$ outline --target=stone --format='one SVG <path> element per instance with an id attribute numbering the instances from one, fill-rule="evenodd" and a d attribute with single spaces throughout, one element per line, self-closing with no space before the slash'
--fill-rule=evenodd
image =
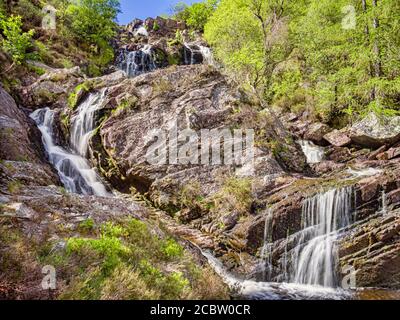
<path id="1" fill-rule="evenodd" d="M 386 152 L 388 160 L 390 160 L 396 158 L 400 156 L 400 147 L 396 147 L 398 148 L 392 148 L 390 149 Z"/>
<path id="2" fill-rule="evenodd" d="M 333 130 L 327 125 L 322 123 L 312 123 L 307 129 L 304 135 L 304 139 L 312 141 L 316 143 L 316 144 L 320 144 L 324 142 L 324 136 L 325 136 Z"/>
<path id="3" fill-rule="evenodd" d="M 351 143 L 351 139 L 344 133 L 338 130 L 335 130 L 325 135 L 324 138 L 327 141 L 332 145 L 338 147 L 343 147 L 347 146 Z"/>
<path id="4" fill-rule="evenodd" d="M 351 140 L 356 144 L 370 148 L 378 148 L 384 145 L 391 145 L 396 143 L 400 141 L 400 116 L 393 117 L 379 116 L 379 117 L 374 113 L 370 113 L 367 117 L 356 123 L 351 127 L 349 131 Z"/>

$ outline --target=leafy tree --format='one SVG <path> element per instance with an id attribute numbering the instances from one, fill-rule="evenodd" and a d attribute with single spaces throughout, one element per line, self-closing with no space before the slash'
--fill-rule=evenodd
<path id="1" fill-rule="evenodd" d="M 203 32 L 205 25 L 214 12 L 216 8 L 219 1 L 217 0 L 206 0 L 202 2 L 196 3 L 189 6 L 184 3 L 180 2 L 173 8 L 174 14 L 176 19 L 180 20 L 185 21 L 188 26 L 193 29 L 198 31 Z"/>
<path id="2" fill-rule="evenodd" d="M 83 39 L 91 44 L 100 45 L 109 40 L 116 34 L 116 24 L 115 20 L 120 9 L 120 4 L 118 0 L 83 0 L 69 5 L 66 10 L 66 13 L 70 20 L 72 30 L 75 34 L 77 38 Z"/>
<path id="3" fill-rule="evenodd" d="M 1 45 L 3 50 L 9 54 L 13 62 L 12 66 L 16 64 L 20 64 L 27 59 L 27 50 L 31 47 L 32 43 L 32 38 L 34 34 L 33 30 L 26 32 L 22 32 L 22 17 L 12 15 L 7 17 L 0 12 L 0 31 L 2 36 Z"/>

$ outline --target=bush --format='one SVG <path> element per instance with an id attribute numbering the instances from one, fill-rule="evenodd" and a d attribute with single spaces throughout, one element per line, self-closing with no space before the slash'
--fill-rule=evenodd
<path id="1" fill-rule="evenodd" d="M 26 32 L 22 32 L 22 17 L 12 15 L 7 18 L 0 11 L 0 31 L 3 35 L 3 38 L 1 42 L 2 49 L 10 55 L 12 60 L 16 64 L 20 64 L 26 60 L 28 56 L 27 51 L 32 45 L 32 38 L 34 34 L 33 30 Z"/>
<path id="2" fill-rule="evenodd" d="M 67 7 L 66 14 L 71 22 L 71 28 L 77 39 L 83 39 L 89 43 L 97 45 L 109 40 L 116 34 L 116 25 L 115 20 L 119 11 L 120 4 L 118 0 L 81 0 L 79 3 L 71 4 Z"/>
<path id="3" fill-rule="evenodd" d="M 175 18 L 179 20 L 183 21 L 191 28 L 198 31 L 202 32 L 204 31 L 204 27 L 215 10 L 218 2 L 217 0 L 206 0 L 203 2 L 195 3 L 188 7 L 185 3 L 178 3 L 173 9 Z"/>
<path id="4" fill-rule="evenodd" d="M 193 266 L 193 262 L 185 256 L 183 248 L 174 240 L 170 238 L 162 239 L 156 233 L 152 233 L 146 224 L 136 219 L 128 219 L 118 223 L 112 222 L 103 223 L 99 228 L 100 232 L 95 238 L 72 238 L 67 241 L 66 257 L 57 258 L 67 266 L 75 265 L 79 266 L 80 273 L 73 278 L 71 282 L 61 295 L 61 299 L 153 299 L 179 299 L 207 297 L 207 290 L 212 295 L 216 293 L 212 288 L 204 289 L 198 282 L 207 277 L 199 267 Z M 93 225 L 85 221 L 84 225 Z M 200 287 L 199 291 L 195 291 L 195 287 Z M 219 288 L 217 292 L 223 292 Z M 63 270 L 72 269 L 68 267 Z"/>

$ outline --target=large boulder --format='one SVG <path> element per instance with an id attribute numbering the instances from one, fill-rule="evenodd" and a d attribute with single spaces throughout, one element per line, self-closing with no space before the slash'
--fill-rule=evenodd
<path id="1" fill-rule="evenodd" d="M 322 123 L 314 123 L 309 126 L 308 127 L 304 135 L 304 140 L 309 140 L 317 144 L 324 144 L 325 140 L 324 141 L 324 136 L 325 136 L 333 130 L 327 125 Z"/>
<path id="2" fill-rule="evenodd" d="M 379 116 L 374 113 L 370 113 L 368 116 L 353 125 L 350 130 L 350 137 L 353 142 L 362 146 L 370 148 L 378 148 L 384 145 L 391 145 L 397 143 L 400 139 L 400 116 L 393 117 Z"/>
<path id="3" fill-rule="evenodd" d="M 351 142 L 351 140 L 346 133 L 342 132 L 338 130 L 335 130 L 325 135 L 324 138 L 327 141 L 332 145 L 336 147 L 344 147 L 350 144 Z"/>
<path id="4" fill-rule="evenodd" d="M 52 108 L 59 107 L 63 107 L 67 106 L 69 97 L 76 87 L 85 81 L 85 76 L 78 67 L 68 69 L 57 69 L 49 70 L 31 85 L 22 89 L 20 95 L 24 105 L 34 109 L 48 106 Z"/>

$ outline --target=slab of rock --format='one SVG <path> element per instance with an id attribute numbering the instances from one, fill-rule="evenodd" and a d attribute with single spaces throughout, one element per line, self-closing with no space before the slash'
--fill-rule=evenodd
<path id="1" fill-rule="evenodd" d="M 309 126 L 304 135 L 304 139 L 312 141 L 318 144 L 320 144 L 324 142 L 324 136 L 331 132 L 332 130 L 328 125 L 321 123 L 314 123 Z"/>
<path id="2" fill-rule="evenodd" d="M 379 217 L 366 223 L 361 225 L 353 232 L 340 241 L 339 246 L 339 251 L 340 263 L 342 267 L 350 265 L 354 267 L 356 271 L 356 287 L 375 287 L 396 289 L 400 289 L 400 257 L 399 253 L 400 247 L 400 216 L 398 211 L 395 212 L 390 212 L 387 216 Z"/>
<path id="3" fill-rule="evenodd" d="M 335 130 L 325 135 L 324 138 L 327 141 L 332 145 L 338 147 L 344 147 L 350 144 L 351 143 L 351 139 L 348 136 L 348 135 L 338 130 Z"/>
<path id="4" fill-rule="evenodd" d="M 367 117 L 356 123 L 350 128 L 350 137 L 352 141 L 356 144 L 370 148 L 378 148 L 384 145 L 391 145 L 397 143 L 400 139 L 400 116 L 394 117 L 377 116 L 375 113 L 370 113 Z"/>

